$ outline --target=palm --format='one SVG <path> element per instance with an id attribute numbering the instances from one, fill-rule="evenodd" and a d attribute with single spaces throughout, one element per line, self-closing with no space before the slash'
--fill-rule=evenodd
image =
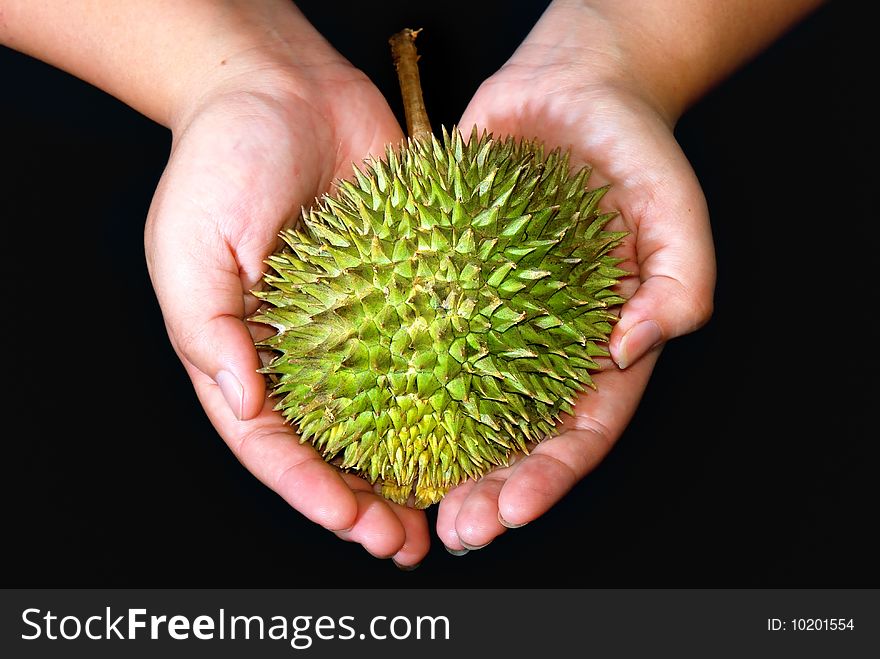
<path id="1" fill-rule="evenodd" d="M 590 186 L 612 184 L 603 205 L 621 212 L 610 227 L 630 232 L 616 254 L 624 259 L 622 266 L 634 275 L 621 283 L 621 293 L 628 299 L 610 342 L 613 357 L 621 362 L 621 337 L 651 306 L 650 290 L 658 280 L 672 277 L 668 262 L 683 251 L 667 225 L 671 218 L 690 215 L 697 223 L 705 223 L 705 205 L 699 185 L 667 126 L 642 101 L 615 90 L 576 84 L 565 66 L 550 71 L 547 66 L 508 65 L 480 87 L 460 123 L 464 133 L 474 124 L 500 135 L 539 139 L 549 147 L 571 148 L 573 167 L 588 163 L 593 167 Z M 528 457 L 520 456 L 511 466 L 492 472 L 477 482 L 466 482 L 443 499 L 438 517 L 438 534 L 450 548 L 482 546 L 504 531 L 504 527 L 525 524 L 542 514 L 600 462 L 627 425 L 641 397 L 660 351 L 655 349 L 623 371 L 609 361 L 595 379 L 598 390 L 581 397 L 571 417 L 564 418 L 559 435 L 536 446 Z M 699 232 L 709 242 L 707 223 Z M 641 284 L 646 294 L 634 295 Z M 667 300 L 674 308 L 676 299 Z"/>
<path id="2" fill-rule="evenodd" d="M 260 284 L 264 260 L 277 246 L 278 231 L 319 195 L 329 189 L 336 178 L 351 174 L 351 164 L 401 138 L 399 126 L 379 92 L 358 72 L 347 66 L 335 65 L 322 72 L 322 82 L 334 86 L 333 108 L 320 107 L 320 92 L 308 101 L 278 85 L 269 90 L 223 95 L 197 113 L 184 130 L 176 135 L 170 161 L 153 201 L 145 235 L 150 271 L 173 343 L 214 426 L 244 465 L 303 514 L 344 538 L 362 543 L 375 556 L 392 556 L 403 565 L 417 562 L 427 549 L 428 537 L 424 514 L 380 501 L 367 482 L 329 467 L 310 445 L 302 445 L 267 399 L 253 340 L 243 320 L 256 310 L 257 301 L 249 292 Z M 222 373 L 235 373 L 233 380 Z"/>

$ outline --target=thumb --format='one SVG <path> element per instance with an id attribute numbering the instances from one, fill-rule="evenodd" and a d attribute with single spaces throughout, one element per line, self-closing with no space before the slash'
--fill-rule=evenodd
<path id="1" fill-rule="evenodd" d="M 672 338 L 694 331 L 705 323 L 711 314 L 711 294 L 689 290 L 680 280 L 664 275 L 656 275 L 643 280 L 634 296 L 625 303 L 619 320 L 615 327 L 609 342 L 609 348 L 613 359 L 621 369 L 627 368 L 651 350 Z"/>
<path id="2" fill-rule="evenodd" d="M 150 274 L 173 347 L 183 362 L 193 366 L 216 382 L 232 412 L 241 420 L 251 419 L 262 410 L 265 394 L 265 380 L 258 370 L 261 365 L 252 337 L 244 321 L 245 316 L 255 311 L 257 303 L 249 294 L 233 251 L 221 236 L 215 234 L 206 218 L 187 213 L 185 222 L 163 221 L 152 222 L 147 237 L 147 251 Z"/>
<path id="3" fill-rule="evenodd" d="M 612 358 L 621 369 L 628 367 L 652 349 L 673 338 L 692 332 L 706 323 L 712 314 L 715 279 L 715 259 L 705 200 L 695 181 L 689 181 L 690 185 L 682 186 L 687 193 L 677 197 L 670 193 L 664 206 L 651 208 L 638 221 L 636 248 L 641 283 L 632 297 L 624 304 L 609 341 L 609 348 Z"/>

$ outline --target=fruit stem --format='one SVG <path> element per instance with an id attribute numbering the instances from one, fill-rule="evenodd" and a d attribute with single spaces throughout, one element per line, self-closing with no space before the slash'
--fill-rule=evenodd
<path id="1" fill-rule="evenodd" d="M 425 138 L 433 135 L 423 98 L 417 62 L 419 58 L 414 42 L 416 37 L 421 30 L 414 30 L 407 28 L 395 34 L 389 39 L 392 49 L 392 56 L 397 72 L 402 95 L 408 133 L 411 138 Z"/>

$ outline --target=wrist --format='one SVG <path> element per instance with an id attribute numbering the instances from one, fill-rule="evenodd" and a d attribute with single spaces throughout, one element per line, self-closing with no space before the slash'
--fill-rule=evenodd
<path id="1" fill-rule="evenodd" d="M 260 86 L 259 79 L 274 73 L 279 80 L 296 81 L 296 74 L 332 60 L 342 60 L 289 0 L 151 0 L 93 0 L 88 3 L 40 3 L 27 0 L 1 0 L 3 19 L 0 24 L 0 42 L 63 70 L 99 88 L 161 124 L 173 128 L 181 126 L 201 100 L 234 81 Z"/>
<path id="2" fill-rule="evenodd" d="M 625 26 L 600 3 L 566 0 L 555 0 L 550 6 L 506 66 L 539 69 L 539 74 L 565 81 L 567 94 L 574 92 L 581 97 L 610 92 L 617 96 L 628 98 L 653 111 L 671 128 L 680 115 L 683 107 L 679 93 L 668 72 L 661 76 L 656 75 L 645 62 L 652 62 L 653 56 L 634 47 L 632 35 L 627 33 Z"/>
<path id="3" fill-rule="evenodd" d="M 670 0 L 662 3 L 649 0 L 554 0 L 527 41 L 535 37 L 548 45 L 555 43 L 570 46 L 585 57 L 580 70 L 589 77 L 596 75 L 595 67 L 606 83 L 621 85 L 644 100 L 671 126 L 686 109 L 712 87 L 758 53 L 782 33 L 821 4 L 823 0 L 789 0 L 769 2 L 765 0 L 725 0 L 721 3 L 702 0 Z"/>
<path id="4" fill-rule="evenodd" d="M 171 86 L 166 124 L 174 132 L 181 131 L 201 108 L 217 99 L 233 95 L 252 94 L 270 98 L 296 96 L 304 98 L 319 98 L 323 72 L 327 67 L 350 66 L 324 39 L 292 4 L 271 2 L 254 3 L 242 2 L 224 8 L 210 27 L 210 35 L 200 42 L 202 53 L 196 66 L 180 67 Z"/>

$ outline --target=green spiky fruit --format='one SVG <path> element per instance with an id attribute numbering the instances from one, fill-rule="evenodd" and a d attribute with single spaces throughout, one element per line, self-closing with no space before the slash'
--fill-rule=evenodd
<path id="1" fill-rule="evenodd" d="M 412 496 L 418 508 L 439 501 L 449 488 L 507 462 L 513 453 L 552 435 L 562 412 L 571 412 L 577 395 L 589 386 L 616 316 L 610 308 L 624 301 L 611 289 L 625 273 L 609 253 L 625 234 L 604 230 L 612 216 L 597 209 L 606 188 L 587 190 L 588 168 L 571 175 L 567 155 L 557 150 L 545 155 L 540 143 L 473 134 L 466 143 L 455 129 L 450 136 L 444 129 L 443 139 L 410 139 L 397 153 L 389 148 L 384 159 L 369 160 L 352 181 L 341 181 L 337 192 L 303 214 L 297 229 L 283 231 L 284 248 L 269 258 L 264 290 L 256 294 L 267 303 L 254 319 L 274 327 L 278 333 L 260 344 L 278 353 L 264 371 L 271 375 L 279 410 L 326 459 L 381 485 L 384 496 L 402 504 Z"/>

